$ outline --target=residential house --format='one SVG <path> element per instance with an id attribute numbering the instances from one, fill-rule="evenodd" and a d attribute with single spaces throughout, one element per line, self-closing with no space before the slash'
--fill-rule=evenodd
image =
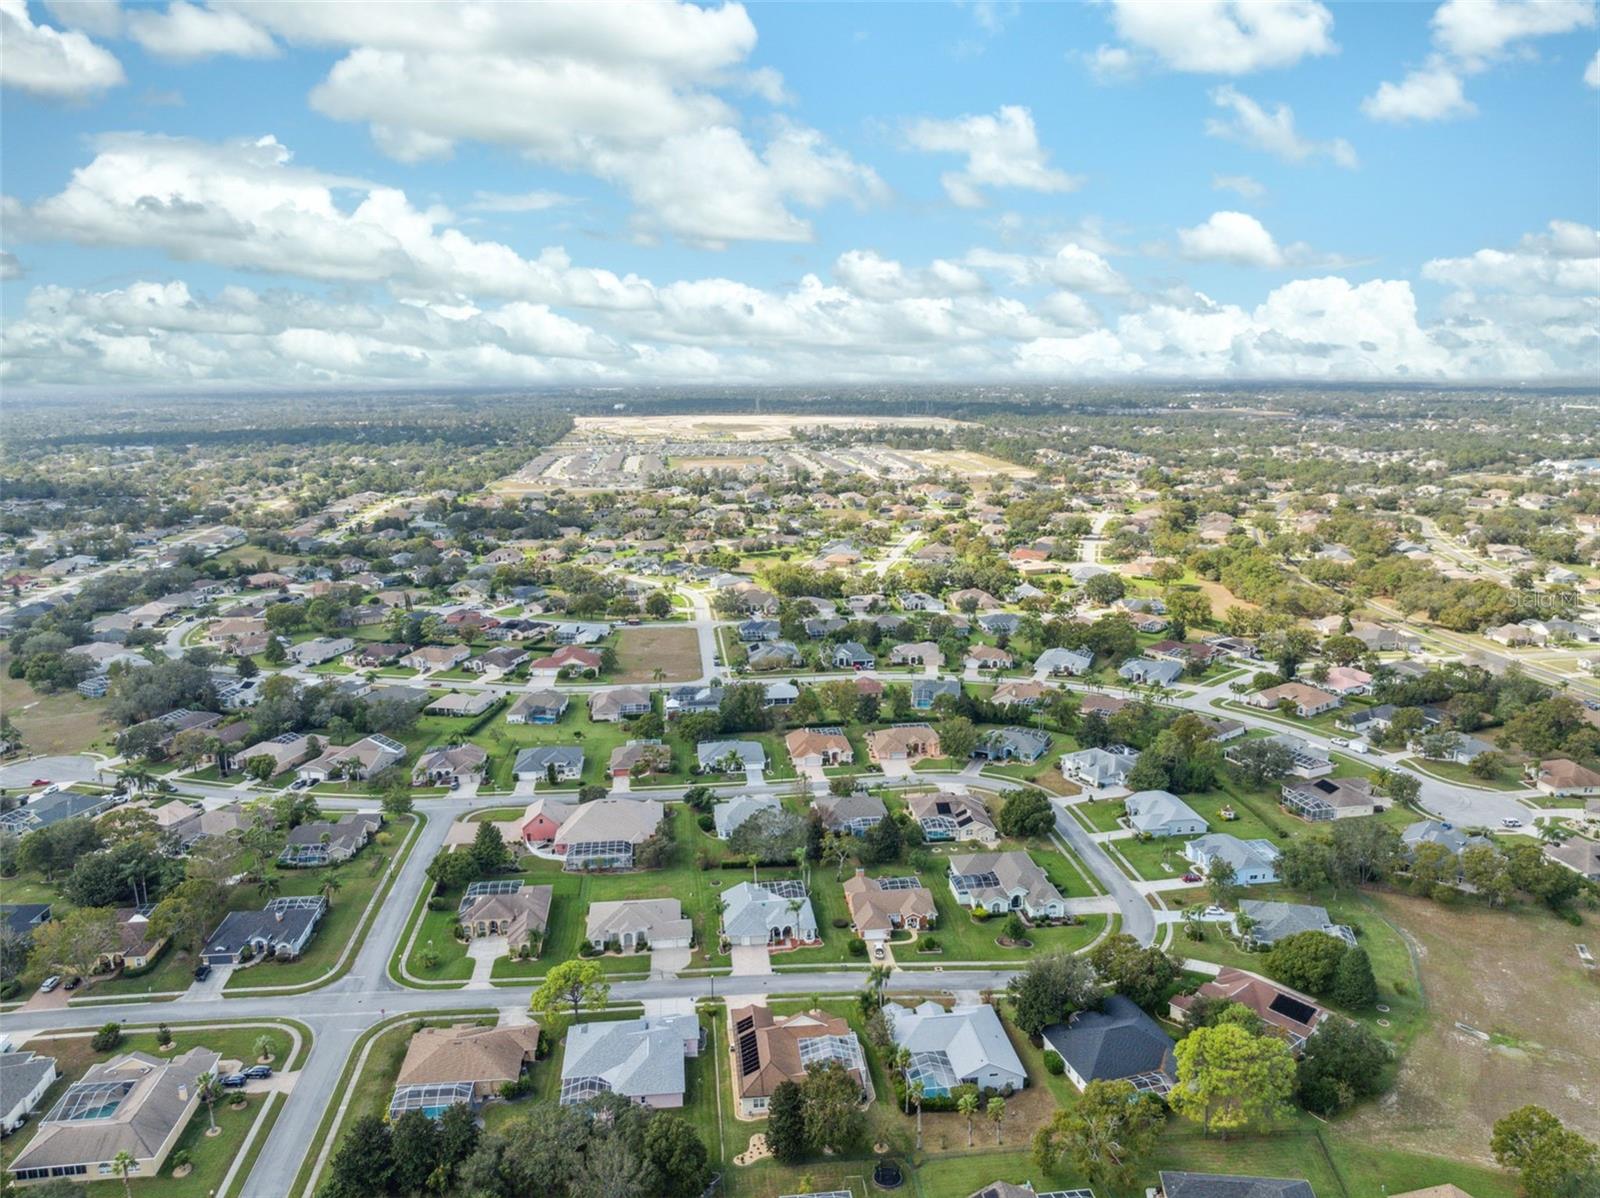
<path id="1" fill-rule="evenodd" d="M 240 768 L 259 758 L 268 758 L 272 764 L 270 776 L 274 776 L 304 761 L 311 756 L 311 737 L 302 733 L 284 733 L 231 754 L 233 760 Z"/>
<path id="2" fill-rule="evenodd" d="M 761 812 L 781 810 L 781 802 L 773 795 L 741 794 L 713 805 L 714 833 L 719 840 L 728 840 L 741 825 Z"/>
<path id="3" fill-rule="evenodd" d="M 326 900 L 319 896 L 283 896 L 271 900 L 259 911 L 230 911 L 207 938 L 200 954 L 201 961 L 211 966 L 240 965 L 268 959 L 291 960 L 301 956 L 327 908 Z"/>
<path id="4" fill-rule="evenodd" d="M 1301 718 L 1310 718 L 1341 706 L 1343 700 L 1338 696 L 1300 682 L 1288 682 L 1246 695 L 1242 701 L 1249 706 L 1265 710 L 1274 710 L 1285 703 Z"/>
<path id="5" fill-rule="evenodd" d="M 632 869 L 637 847 L 654 836 L 664 815 L 663 805 L 656 800 L 604 799 L 581 805 L 566 819 L 558 830 L 551 846 L 553 853 L 564 858 L 566 870 L 577 871 L 596 869 Z"/>
<path id="6" fill-rule="evenodd" d="M 753 740 L 719 740 L 701 741 L 696 747 L 697 769 L 699 773 L 722 773 L 764 771 L 767 767 L 766 749 L 761 742 Z"/>
<path id="7" fill-rule="evenodd" d="M 1370 694 L 1372 685 L 1372 675 L 1366 671 L 1347 666 L 1334 666 L 1328 670 L 1326 678 L 1316 684 L 1323 690 L 1342 697 Z"/>
<path id="8" fill-rule="evenodd" d="M 942 665 L 943 656 L 936 643 L 929 642 L 908 642 L 895 645 L 890 650 L 890 664 L 897 666 L 931 666 L 936 669 Z"/>
<path id="9" fill-rule="evenodd" d="M 608 762 L 608 774 L 614 778 L 629 777 L 668 772 L 673 768 L 672 748 L 658 739 L 633 739 L 613 749 Z"/>
<path id="10" fill-rule="evenodd" d="M 605 638 L 611 631 L 609 624 L 601 622 L 558 622 L 551 625 L 550 636 L 560 645 L 588 645 L 597 643 Z"/>
<path id="11" fill-rule="evenodd" d="M 1314 1190 L 1304 1179 L 1280 1179 L 1239 1175 L 1221 1175 L 1163 1170 L 1159 1173 L 1160 1189 L 1154 1192 L 1157 1198 L 1315 1198 Z"/>
<path id="12" fill-rule="evenodd" d="M 619 949 L 624 952 L 639 951 L 649 948 L 689 948 L 693 935 L 692 921 L 683 915 L 680 902 L 676 897 L 655 899 L 625 900 L 591 903 L 586 921 L 585 939 L 597 950 Z"/>
<path id="13" fill-rule="evenodd" d="M 894 1002 L 883 1007 L 894 1043 L 910 1053 L 907 1084 L 921 1083 L 925 1097 L 946 1098 L 961 1084 L 975 1085 L 981 1093 L 1009 1095 L 1027 1086 L 1027 1074 L 993 1006 L 986 1004 L 958 1005 L 948 1010 L 937 1002 L 925 1001 L 913 1009 Z"/>
<path id="14" fill-rule="evenodd" d="M 593 693 L 589 700 L 590 719 L 595 722 L 615 722 L 636 717 L 648 713 L 652 708 L 652 692 L 644 686 L 620 686 Z"/>
<path id="15" fill-rule="evenodd" d="M 1600 842 L 1577 836 L 1573 836 L 1558 844 L 1545 843 L 1542 847 L 1544 855 L 1553 862 L 1572 870 L 1590 882 L 1600 882 Z"/>
<path id="16" fill-rule="evenodd" d="M 1004 707 L 1034 708 L 1052 693 L 1052 688 L 1035 681 L 1008 680 L 998 684 L 990 697 L 990 701 L 997 706 Z"/>
<path id="17" fill-rule="evenodd" d="M 954 856 L 950 861 L 949 885 L 958 904 L 969 909 L 982 906 L 994 916 L 1016 910 L 1035 920 L 1060 918 L 1066 911 L 1066 901 L 1044 871 L 1025 851 L 1006 851 Z"/>
<path id="18" fill-rule="evenodd" d="M 816 1009 L 776 1018 L 765 1004 L 731 1008 L 729 1015 L 735 1072 L 734 1087 L 739 1103 L 739 1114 L 748 1120 L 765 1116 L 773 1093 L 782 1082 L 802 1082 L 809 1067 L 825 1062 L 836 1062 L 857 1081 L 864 1102 L 869 1097 L 870 1083 L 862 1047 L 854 1031 L 843 1018 Z"/>
<path id="19" fill-rule="evenodd" d="M 292 828 L 287 834 L 285 847 L 277 860 L 284 866 L 311 867 L 342 863 L 348 860 L 367 844 L 381 825 L 381 816 L 370 813 L 350 813 L 333 822 L 322 820 L 309 821 Z"/>
<path id="20" fill-rule="evenodd" d="M 570 675 L 583 675 L 597 676 L 603 665 L 602 654 L 594 650 L 572 645 L 563 645 L 549 655 L 533 659 L 529 664 L 529 671 L 534 672 L 546 672 L 553 671 Z"/>
<path id="21" fill-rule="evenodd" d="M 1184 857 L 1208 876 L 1218 863 L 1224 862 L 1233 867 L 1235 885 L 1256 885 L 1278 881 L 1277 862 L 1282 852 L 1268 840 L 1256 839 L 1245 841 L 1228 833 L 1209 833 L 1185 842 L 1183 849 Z"/>
<path id="22" fill-rule="evenodd" d="M 533 1062 L 537 1052 L 540 1029 L 536 1023 L 487 1027 L 467 1023 L 450 1027 L 422 1027 L 413 1034 L 397 1076 L 388 1111 L 391 1122 L 414 1110 L 421 1110 L 431 1118 L 438 1119 L 453 1105 L 465 1105 L 474 1110 L 498 1095 L 502 1086 L 518 1081 Z"/>
<path id="23" fill-rule="evenodd" d="M 1129 795 L 1124 801 L 1127 820 L 1136 833 L 1151 837 L 1189 836 L 1203 834 L 1207 829 L 1207 822 L 1180 798 L 1164 790 L 1146 790 Z"/>
<path id="24" fill-rule="evenodd" d="M 498 697 L 491 689 L 482 691 L 448 692 L 429 703 L 425 710 L 428 714 L 450 717 L 473 717 L 486 711 L 498 701 Z"/>
<path id="25" fill-rule="evenodd" d="M 912 762 L 941 755 L 938 733 L 928 724 L 904 724 L 867 732 L 866 739 L 870 760 L 877 763 L 896 762 Z"/>
<path id="26" fill-rule="evenodd" d="M 1237 1003 L 1254 1012 L 1268 1028 L 1287 1038 L 1297 1052 L 1321 1024 L 1331 1017 L 1330 1013 L 1309 997 L 1258 975 L 1227 966 L 1191 994 L 1174 995 L 1169 1002 L 1169 1018 L 1176 1024 L 1185 1024 L 1197 1001 Z"/>
<path id="27" fill-rule="evenodd" d="M 20 1127 L 36 1108 L 58 1076 L 56 1059 L 37 1055 L 30 1051 L 6 1051 L 0 1054 L 0 1134 L 10 1135 Z"/>
<path id="28" fill-rule="evenodd" d="M 791 642 L 784 640 L 777 640 L 756 645 L 750 650 L 747 660 L 748 667 L 753 670 L 766 670 L 781 669 L 799 665 L 802 658 L 797 647 Z"/>
<path id="29" fill-rule="evenodd" d="M 462 663 L 472 655 L 470 649 L 466 645 L 422 646 L 399 658 L 399 664 L 403 667 L 423 672 L 448 670 Z"/>
<path id="30" fill-rule="evenodd" d="M 1465 848 L 1493 843 L 1482 835 L 1471 835 L 1452 825 L 1433 819 L 1427 819 L 1412 823 L 1401 832 L 1402 847 L 1409 856 L 1414 856 L 1416 848 L 1423 844 L 1436 844 L 1443 848 L 1453 857 L 1458 859 Z"/>
<path id="31" fill-rule="evenodd" d="M 506 714 L 506 723 L 513 725 L 549 725 L 557 723 L 562 719 L 569 705 L 568 695 L 552 689 L 544 688 L 531 691 L 519 696 Z"/>
<path id="32" fill-rule="evenodd" d="M 795 729 L 786 735 L 785 744 L 790 760 L 799 769 L 815 769 L 853 763 L 853 747 L 841 727 L 820 727 Z"/>
<path id="33" fill-rule="evenodd" d="M 487 752 L 480 746 L 468 743 L 458 746 L 438 746 L 430 748 L 420 755 L 413 770 L 412 785 L 455 786 L 461 779 L 482 775 L 487 763 Z"/>
<path id="34" fill-rule="evenodd" d="M 1333 778 L 1323 777 L 1313 780 L 1287 784 L 1281 787 L 1280 803 L 1286 811 L 1309 822 L 1325 822 L 1337 819 L 1365 816 L 1381 812 L 1386 808 L 1373 793 L 1371 781 L 1364 777 Z"/>
<path id="35" fill-rule="evenodd" d="M 513 670 L 529 658 L 529 652 L 519 647 L 507 645 L 497 647 L 467 661 L 464 666 L 469 671 L 480 674 L 492 672 L 503 674 Z"/>
<path id="36" fill-rule="evenodd" d="M 329 746 L 317 757 L 297 767 L 295 776 L 300 780 L 321 783 L 337 778 L 362 781 L 401 762 L 406 754 L 405 745 L 388 737 L 374 733 L 348 746 Z"/>
<path id="37" fill-rule="evenodd" d="M 586 758 L 583 749 L 574 745 L 552 745 L 548 746 L 532 746 L 519 751 L 513 764 L 513 776 L 518 781 L 537 781 L 552 780 L 557 783 L 575 781 L 581 778 Z"/>
<path id="38" fill-rule="evenodd" d="M 1093 667 L 1094 653 L 1086 648 L 1072 648 L 1056 647 L 1043 650 L 1035 660 L 1034 665 L 1035 672 L 1043 674 L 1080 676 L 1087 673 Z"/>
<path id="39" fill-rule="evenodd" d="M 795 881 L 772 881 L 763 883 L 743 882 L 728 888 L 722 894 L 722 936 L 730 945 L 741 946 L 767 945 L 772 948 L 792 948 L 820 943 L 820 936 L 813 908 L 801 882 Z"/>
<path id="40" fill-rule="evenodd" d="M 1040 759 L 1051 747 L 1051 739 L 1048 734 L 1031 728 L 1016 726 L 1010 726 L 983 733 L 971 754 L 974 759 L 995 762 L 1014 761 L 1024 763 L 1032 763 Z"/>
<path id="41" fill-rule="evenodd" d="M 1094 791 L 1123 786 L 1129 773 L 1137 762 L 1138 754 L 1131 749 L 1120 747 L 1086 749 L 1064 755 L 1060 760 L 1059 767 L 1064 778 L 1075 782 L 1087 790 Z"/>
<path id="42" fill-rule="evenodd" d="M 70 1085 L 42 1121 L 32 1138 L 8 1165 L 13 1180 L 23 1184 L 59 1178 L 94 1181 L 113 1177 L 117 1159 L 125 1154 L 133 1159 L 127 1177 L 155 1179 L 198 1109 L 202 1098 L 194 1080 L 201 1075 L 219 1073 L 220 1053 L 198 1046 L 165 1060 L 148 1053 L 130 1053 L 90 1065 L 80 1079 Z"/>
<path id="43" fill-rule="evenodd" d="M 511 879 L 471 882 L 458 904 L 457 921 L 469 940 L 502 935 L 512 950 L 529 942 L 531 937 L 542 937 L 547 925 L 553 894 L 552 885 L 532 885 Z"/>
<path id="44" fill-rule="evenodd" d="M 300 666 L 313 666 L 342 657 L 355 648 L 354 639 L 347 637 L 333 638 L 319 637 L 290 646 L 288 655 Z"/>
<path id="45" fill-rule="evenodd" d="M 520 838 L 528 848 L 552 843 L 561 826 L 577 808 L 577 804 L 549 798 L 538 798 L 526 807 L 519 822 Z"/>
<path id="46" fill-rule="evenodd" d="M 1118 676 L 1135 685 L 1170 686 L 1182 677 L 1184 667 L 1182 663 L 1170 660 L 1162 660 L 1146 657 L 1135 657 L 1123 662 L 1118 669 Z"/>
<path id="47" fill-rule="evenodd" d="M 836 646 L 831 655 L 831 662 L 835 669 L 871 670 L 876 668 L 876 657 L 857 641 L 845 641 Z"/>
<path id="48" fill-rule="evenodd" d="M 920 711 L 932 710 L 939 698 L 946 696 L 952 699 L 958 698 L 962 692 L 961 683 L 953 679 L 944 679 L 920 677 L 912 679 L 910 685 L 911 708 Z"/>
<path id="49" fill-rule="evenodd" d="M 776 641 L 781 635 L 780 621 L 767 619 L 751 619 L 739 623 L 736 627 L 737 637 L 742 644 L 751 645 L 762 642 Z"/>
<path id="50" fill-rule="evenodd" d="M 974 795 L 938 792 L 914 794 L 907 797 L 908 812 L 921 826 L 925 842 L 952 842 L 969 841 L 992 845 L 998 842 L 999 835 L 992 816 L 982 801 Z"/>
<path id="51" fill-rule="evenodd" d="M 724 692 L 722 688 L 714 686 L 682 686 L 673 688 L 666 693 L 663 706 L 667 718 L 671 719 L 683 715 L 717 711 L 720 706 Z"/>
<path id="52" fill-rule="evenodd" d="M 869 943 L 887 941 L 894 930 L 923 930 L 933 926 L 938 916 L 933 893 L 914 876 L 870 878 L 859 868 L 843 885 L 844 897 L 856 934 Z"/>
<path id="53" fill-rule="evenodd" d="M 1576 797 L 1600 795 L 1600 773 L 1565 757 L 1541 760 L 1537 765 L 1528 767 L 1529 780 L 1536 789 L 1548 796 L 1572 796 Z"/>
<path id="54" fill-rule="evenodd" d="M 560 1105 L 574 1105 L 608 1093 L 618 1094 L 639 1105 L 652 1109 L 671 1109 L 683 1106 L 686 1085 L 684 1059 L 698 1056 L 702 1047 L 702 1032 L 697 1018 L 690 1013 L 625 1020 L 608 1020 L 576 1024 L 567 1031 L 561 1071 Z"/>
<path id="55" fill-rule="evenodd" d="M 830 831 L 845 832 L 860 836 L 887 816 L 887 810 L 881 798 L 866 791 L 855 791 L 843 796 L 823 796 L 814 800 L 813 807 L 820 814 L 825 828 Z"/>
<path id="56" fill-rule="evenodd" d="M 1249 899 L 1239 902 L 1240 913 L 1250 921 L 1252 926 L 1242 935 L 1246 941 L 1267 948 L 1286 937 L 1307 931 L 1318 931 L 1339 939 L 1351 947 L 1355 946 L 1354 932 L 1347 926 L 1335 924 L 1324 906 Z"/>
<path id="57" fill-rule="evenodd" d="M 1276 734 L 1267 739 L 1281 746 L 1288 752 L 1290 764 L 1288 773 L 1303 779 L 1319 778 L 1332 773 L 1335 768 L 1327 753 L 1302 738 L 1289 734 Z M 1234 760 L 1242 745 L 1225 750 L 1224 756 L 1229 760 Z"/>
<path id="58" fill-rule="evenodd" d="M 1176 1083 L 1175 1043 L 1162 1028 L 1133 1001 L 1120 993 L 1104 996 L 1098 1009 L 1076 1011 L 1066 1022 L 1049 1025 L 1042 1033 L 1044 1042 L 1062 1058 L 1067 1078 L 1081 1091 L 1092 1081 L 1128 1081 L 1139 1091 L 1165 1095 Z"/>

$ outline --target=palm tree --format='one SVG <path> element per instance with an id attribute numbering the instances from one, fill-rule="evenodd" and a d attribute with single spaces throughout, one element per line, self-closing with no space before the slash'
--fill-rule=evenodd
<path id="1" fill-rule="evenodd" d="M 254 1050 L 258 1060 L 267 1060 L 275 1055 L 275 1043 L 269 1035 L 263 1034 L 254 1041 Z"/>
<path id="2" fill-rule="evenodd" d="M 996 1140 L 997 1147 L 1001 1144 L 1002 1127 L 1006 1112 L 1006 1100 L 1002 1097 L 997 1096 L 990 1099 L 986 1107 L 987 1116 L 995 1124 Z"/>
<path id="3" fill-rule="evenodd" d="M 126 1198 L 131 1198 L 131 1184 L 129 1180 L 129 1173 L 137 1167 L 136 1159 L 129 1150 L 124 1149 L 117 1152 L 110 1163 L 112 1171 L 122 1179 L 124 1187 Z"/>
<path id="4" fill-rule="evenodd" d="M 871 966 L 869 972 L 869 985 L 876 992 L 881 1010 L 885 1002 L 885 989 L 893 968 L 889 964 Z"/>
<path id="5" fill-rule="evenodd" d="M 912 1082 L 908 1089 L 908 1096 L 911 1102 L 915 1104 L 917 1112 L 916 1149 L 919 1153 L 922 1148 L 922 1119 L 923 1101 L 925 1094 L 925 1083 L 919 1079 Z"/>
<path id="6" fill-rule="evenodd" d="M 269 900 L 276 897 L 281 891 L 281 880 L 276 874 L 264 872 L 257 885 L 258 894 L 262 897 Z"/>
<path id="7" fill-rule="evenodd" d="M 658 687 L 665 681 L 666 673 L 663 667 L 657 666 L 652 669 L 652 680 Z"/>
<path id="8" fill-rule="evenodd" d="M 336 874 L 329 873 L 323 880 L 321 888 L 321 893 L 331 910 L 333 897 L 343 885 L 340 879 Z"/>
<path id="9" fill-rule="evenodd" d="M 197 1096 L 206 1104 L 210 1129 L 208 1134 L 213 1134 L 217 1131 L 214 1117 L 214 1103 L 221 1094 L 221 1088 L 219 1080 L 214 1072 L 208 1071 L 196 1077 Z"/>
<path id="10" fill-rule="evenodd" d="M 903 1108 L 904 1112 L 909 1114 L 909 1084 L 908 1073 L 911 1057 L 910 1050 L 904 1046 L 896 1045 L 889 1054 L 889 1064 L 891 1071 L 900 1076 L 904 1084 L 906 1099 Z"/>
<path id="11" fill-rule="evenodd" d="M 957 1109 L 967 1120 L 967 1147 L 971 1149 L 973 1142 L 973 1121 L 980 1104 L 979 1094 L 974 1086 L 969 1084 L 958 1087 L 959 1091 L 957 1102 Z"/>

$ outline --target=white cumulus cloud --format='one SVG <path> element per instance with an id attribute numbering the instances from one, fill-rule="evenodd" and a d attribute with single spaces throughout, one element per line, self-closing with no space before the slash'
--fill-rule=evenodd
<path id="1" fill-rule="evenodd" d="M 1202 261 L 1219 261 L 1243 266 L 1279 267 L 1285 264 L 1285 255 L 1269 231 L 1254 216 L 1236 211 L 1218 211 L 1200 225 L 1179 230 L 1180 253 L 1187 259 Z"/>
<path id="2" fill-rule="evenodd" d="M 125 82 L 124 70 L 116 57 L 78 30 L 61 30 L 32 21 L 25 0 L 0 0 L 0 84 L 43 98 L 79 102 Z"/>
<path id="3" fill-rule="evenodd" d="M 198 7 L 183 0 L 174 0 L 164 12 L 148 9 L 130 11 L 127 15 L 127 31 L 132 38 L 147 50 L 160 57 L 176 60 L 193 60 L 219 55 L 259 58 L 274 57 L 279 50 L 269 34 L 240 14 Z"/>
<path id="4" fill-rule="evenodd" d="M 1436 56 L 1425 67 L 1411 72 L 1399 83 L 1382 82 L 1374 94 L 1362 100 L 1362 110 L 1373 119 L 1392 122 L 1434 121 L 1476 114 L 1476 105 L 1466 98 L 1460 73 L 1443 58 Z"/>
<path id="5" fill-rule="evenodd" d="M 947 120 L 925 119 L 914 122 L 907 131 L 907 140 L 913 148 L 927 152 L 964 155 L 967 161 L 963 169 L 944 173 L 940 179 L 951 201 L 962 207 L 982 207 L 986 202 L 984 188 L 1011 188 L 1048 193 L 1066 192 L 1075 189 L 1081 181 L 1049 164 L 1050 153 L 1040 145 L 1032 114 L 1027 107 L 1007 105 L 992 115 L 967 115 Z"/>
<path id="6" fill-rule="evenodd" d="M 1338 49 L 1332 38 L 1333 17 L 1326 6 L 1313 0 L 1113 0 L 1113 24 L 1123 40 L 1152 55 L 1169 68 L 1185 72 L 1236 75 L 1290 66 L 1304 58 L 1332 54 Z"/>
<path id="7" fill-rule="evenodd" d="M 1281 102 L 1270 111 L 1231 85 L 1224 85 L 1211 91 L 1211 100 L 1228 116 L 1208 118 L 1205 128 L 1208 135 L 1237 142 L 1269 153 L 1285 161 L 1299 164 L 1318 157 L 1326 157 L 1340 167 L 1354 170 L 1358 165 L 1357 155 L 1349 142 L 1340 138 L 1320 142 L 1302 136 L 1297 129 L 1293 110 Z"/>

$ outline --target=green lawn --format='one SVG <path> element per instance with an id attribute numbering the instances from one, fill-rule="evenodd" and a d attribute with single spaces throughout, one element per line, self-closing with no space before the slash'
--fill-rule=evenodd
<path id="1" fill-rule="evenodd" d="M 1413 757 L 1403 760 L 1403 764 L 1418 771 L 1451 783 L 1471 788 L 1504 791 L 1515 791 L 1527 789 L 1527 784 L 1520 777 L 1517 770 L 1510 766 L 1501 766 L 1492 778 L 1484 779 L 1477 776 L 1467 767 L 1454 762 L 1434 761 Z M 1576 801 L 1569 798 L 1565 801 L 1570 804 Z"/>

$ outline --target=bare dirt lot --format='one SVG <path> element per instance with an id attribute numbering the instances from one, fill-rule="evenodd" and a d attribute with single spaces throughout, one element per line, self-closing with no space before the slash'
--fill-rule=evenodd
<path id="1" fill-rule="evenodd" d="M 1417 957 L 1432 1021 L 1411 1046 L 1401 1066 L 1395 1090 L 1341 1127 L 1383 1145 L 1486 1162 L 1492 1122 L 1507 1112 L 1528 1103 L 1544 1106 L 1591 1140 L 1600 1134 L 1600 971 L 1581 968 L 1574 945 L 1600 943 L 1600 921 L 1590 914 L 1580 929 L 1542 912 L 1506 913 L 1471 907 L 1454 908 L 1400 896 L 1383 896 L 1379 905 L 1405 933 Z M 1455 1027 L 1458 1021 L 1490 1036 L 1488 1041 Z"/>
<path id="2" fill-rule="evenodd" d="M 702 673 L 696 633 L 692 628 L 662 628 L 624 628 L 619 631 L 616 653 L 619 672 L 615 680 L 624 683 L 646 683 L 655 681 L 654 669 L 660 668 L 665 676 L 661 681 L 676 682 L 698 678 Z"/>
<path id="3" fill-rule="evenodd" d="M 964 422 L 932 417 L 877 417 L 832 415 L 730 414 L 576 417 L 572 439 L 695 439 L 741 441 L 789 440 L 799 428 L 876 428 L 881 427 L 956 428 Z"/>
<path id="4" fill-rule="evenodd" d="M 996 477 L 1031 478 L 1035 476 L 1035 471 L 983 453 L 963 450 L 903 450 L 904 456 L 924 464 L 932 469 L 946 471 L 970 480 Z"/>

